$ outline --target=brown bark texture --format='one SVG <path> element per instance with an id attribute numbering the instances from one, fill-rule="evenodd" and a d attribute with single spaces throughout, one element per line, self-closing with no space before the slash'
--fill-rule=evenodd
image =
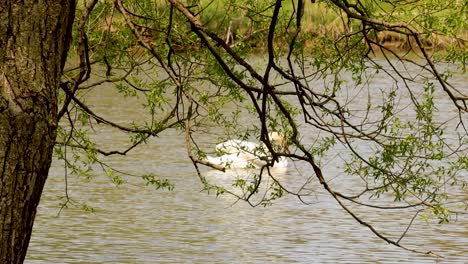
<path id="1" fill-rule="evenodd" d="M 50 167 L 57 126 L 57 94 L 60 84 L 60 78 L 70 41 L 71 26 L 73 22 L 75 5 L 74 0 L 45 0 L 33 1 L 1 0 L 0 5 L 0 263 L 23 263 L 31 235 L 34 220 L 41 195 Z"/>

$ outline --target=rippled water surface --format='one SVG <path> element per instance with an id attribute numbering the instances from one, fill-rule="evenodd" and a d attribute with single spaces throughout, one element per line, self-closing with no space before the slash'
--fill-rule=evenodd
<path id="1" fill-rule="evenodd" d="M 406 246 L 422 250 L 431 250 L 446 257 L 439 259 L 405 251 L 382 241 L 344 212 L 328 194 L 314 181 L 309 184 L 312 195 L 306 199 L 309 205 L 302 204 L 297 198 L 290 196 L 283 197 L 268 208 L 259 207 L 253 208 L 227 195 L 218 197 L 201 192 L 202 186 L 186 154 L 183 135 L 175 131 L 167 131 L 125 157 L 112 157 L 106 161 L 119 169 L 136 173 L 151 173 L 175 183 L 175 190 L 168 192 L 145 187 L 142 181 L 137 178 L 125 179 L 130 182 L 116 188 L 103 173 L 90 180 L 83 177 L 69 176 L 67 189 L 72 200 L 68 208 L 58 214 L 65 191 L 64 169 L 61 161 L 54 161 L 38 211 L 26 262 L 30 264 L 47 263 L 377 263 L 468 263 L 468 217 L 461 214 L 455 222 L 444 225 L 427 224 L 418 218 L 403 241 Z M 413 215 L 407 212 L 379 211 L 358 209 L 358 215 L 371 222 L 391 238 L 398 239 Z M 89 99 L 90 104 L 95 103 L 97 112 L 109 117 L 132 120 L 138 113 L 116 111 L 112 92 L 104 89 Z M 287 186 L 293 188 L 311 175 L 310 169 L 300 164 L 290 164 L 288 171 L 275 174 Z M 97 127 L 105 136 L 103 141 L 106 146 L 116 146 L 126 139 L 111 129 Z M 346 190 L 353 190 L 354 182 L 338 177 L 332 184 Z M 339 159 L 325 165 L 325 171 L 339 175 Z M 211 179 L 222 181 L 224 176 L 203 169 Z M 82 209 L 83 204 L 93 208 L 95 213 L 89 213 Z M 457 199 L 467 199 L 466 191 L 457 194 Z M 462 78 L 458 81 L 466 88 L 467 78 Z"/>

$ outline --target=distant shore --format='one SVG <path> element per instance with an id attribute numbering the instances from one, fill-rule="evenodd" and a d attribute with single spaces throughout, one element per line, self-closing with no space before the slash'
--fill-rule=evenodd
<path id="1" fill-rule="evenodd" d="M 211 30 L 224 38 L 228 45 L 234 46 L 239 44 L 262 48 L 262 43 L 266 43 L 268 29 L 264 26 L 259 26 L 249 20 L 249 15 L 240 13 L 236 15 L 232 14 L 226 15 L 226 9 L 222 5 L 224 1 L 218 1 L 217 5 L 213 4 L 207 8 L 201 17 L 206 26 Z M 320 3 L 311 4 L 309 1 L 306 1 L 301 28 L 301 36 L 306 48 L 311 47 L 318 44 L 318 39 L 325 38 L 329 41 L 338 41 L 347 35 L 353 35 L 360 29 L 358 24 L 347 24 L 346 17 Z M 421 27 L 421 33 L 418 35 L 422 45 L 427 50 L 436 52 L 452 48 L 458 48 L 465 49 L 468 45 L 468 30 L 467 25 L 459 25 L 458 28 L 452 27 L 449 32 L 426 32 Z M 375 47 L 380 45 L 386 49 L 398 51 L 418 50 L 414 37 L 388 30 L 377 31 L 369 30 L 367 37 L 376 44 L 371 45 Z M 284 23 L 293 23 L 286 31 L 277 31 L 275 36 L 276 44 L 283 46 L 287 49 L 288 41 L 294 33 L 295 28 L 294 24 L 295 20 L 286 21 L 279 22 L 278 27 L 284 27 Z M 382 13 L 381 21 L 400 21 L 403 23 L 410 21 L 417 17 L 422 17 L 422 14 L 399 14 L 393 11 L 390 13 Z M 282 7 L 286 10 L 293 8 L 286 4 Z"/>

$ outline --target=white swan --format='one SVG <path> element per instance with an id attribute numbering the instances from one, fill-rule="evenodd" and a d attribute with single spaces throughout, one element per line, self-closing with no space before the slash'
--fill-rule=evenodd
<path id="1" fill-rule="evenodd" d="M 238 151 L 243 150 L 249 152 L 253 152 L 259 145 L 253 142 L 238 140 L 240 139 L 236 139 L 232 140 L 229 140 L 222 143 L 216 145 L 215 150 L 220 153 L 234 154 L 240 152 Z"/>
<path id="2" fill-rule="evenodd" d="M 228 140 L 215 146 L 216 152 L 223 154 L 218 157 L 207 156 L 206 160 L 210 163 L 226 168 L 232 169 L 243 168 L 243 169 L 260 168 L 266 165 L 268 161 L 272 161 L 272 156 L 265 145 L 266 144 L 257 144 L 252 142 L 235 139 L 236 140 Z M 277 132 L 269 133 L 269 137 L 275 148 L 282 150 L 287 149 L 286 142 L 283 136 Z M 287 168 L 288 164 L 287 158 L 283 157 L 280 157 L 273 162 L 273 168 Z"/>
<path id="3" fill-rule="evenodd" d="M 256 167 L 254 160 L 258 157 L 252 156 L 254 155 L 250 156 L 249 155 L 248 153 L 239 153 L 235 154 L 225 154 L 218 157 L 207 156 L 206 159 L 209 163 L 217 165 L 225 169 L 235 169 L 239 168 L 243 169 L 254 168 Z"/>

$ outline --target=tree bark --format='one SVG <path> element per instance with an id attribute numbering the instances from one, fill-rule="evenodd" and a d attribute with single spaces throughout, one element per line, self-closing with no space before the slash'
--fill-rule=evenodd
<path id="1" fill-rule="evenodd" d="M 47 1 L 48 0 L 30 1 L 2 0 L 0 4 L 0 263 L 22 263 L 25 258 L 39 201 L 48 173 L 51 162 L 54 143 L 56 138 L 57 118 L 57 94 L 63 67 L 70 42 L 71 28 L 74 19 L 75 1 L 69 0 Z"/>

